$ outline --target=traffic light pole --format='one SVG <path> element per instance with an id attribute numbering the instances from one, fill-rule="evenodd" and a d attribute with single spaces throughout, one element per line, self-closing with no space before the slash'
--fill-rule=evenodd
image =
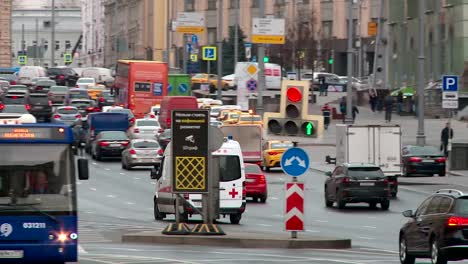
<path id="1" fill-rule="evenodd" d="M 50 46 L 51 54 L 51 61 L 49 67 L 54 67 L 55 65 L 55 46 L 56 48 L 55 39 L 55 0 L 50 1 L 52 5 L 51 10 L 51 42 Z"/>
<path id="2" fill-rule="evenodd" d="M 345 123 L 349 124 L 353 123 L 352 112 L 352 93 L 353 95 L 352 86 L 353 64 L 353 54 L 354 56 L 353 47 L 353 22 L 350 18 L 348 25 L 348 39 L 347 62 L 347 74 L 348 78 L 347 82 L 347 86 L 346 109 L 346 116 Z M 348 17 L 353 18 L 353 0 L 348 0 Z"/>
<path id="3" fill-rule="evenodd" d="M 218 12 L 217 17 L 218 21 L 217 36 L 217 47 L 218 51 L 217 60 L 217 99 L 221 101 L 222 95 L 222 75 L 223 71 L 222 70 L 223 64 L 222 60 L 223 52 L 222 46 L 223 42 L 223 10 L 223 0 L 218 0 Z"/>
<path id="4" fill-rule="evenodd" d="M 264 44 L 259 44 L 258 49 L 258 66 L 259 68 L 258 77 L 257 92 L 258 90 L 257 102 L 256 113 L 259 115 L 263 115 L 263 91 L 265 87 L 265 66 L 264 62 L 265 52 L 265 48 Z M 260 18 L 264 18 L 265 16 L 265 5 L 264 1 L 258 1 L 259 5 L 259 14 Z"/>
<path id="5" fill-rule="evenodd" d="M 425 114 L 424 113 L 424 92 L 425 78 L 424 74 L 425 68 L 425 48 L 424 44 L 425 36 L 425 13 L 426 9 L 425 0 L 419 0 L 419 45 L 418 68 L 418 75 L 417 98 L 417 114 L 418 120 L 417 141 L 417 145 L 421 146 L 425 145 L 424 119 Z"/>

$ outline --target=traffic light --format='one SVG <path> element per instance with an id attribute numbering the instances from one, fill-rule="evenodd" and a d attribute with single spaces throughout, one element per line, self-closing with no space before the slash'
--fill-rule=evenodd
<path id="1" fill-rule="evenodd" d="M 264 56 L 263 61 L 266 63 L 270 62 L 269 61 L 269 57 L 268 56 Z"/>
<path id="2" fill-rule="evenodd" d="M 303 120 L 302 123 L 301 128 L 301 132 L 303 136 L 308 137 L 316 137 L 317 135 L 317 131 L 318 125 L 317 121 L 313 120 Z"/>
<path id="3" fill-rule="evenodd" d="M 328 64 L 331 64 L 329 65 L 333 64 L 334 61 L 333 58 L 331 58 L 328 60 Z"/>

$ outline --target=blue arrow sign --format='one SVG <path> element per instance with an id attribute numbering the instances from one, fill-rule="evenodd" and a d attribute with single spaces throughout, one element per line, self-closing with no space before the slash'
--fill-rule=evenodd
<path id="1" fill-rule="evenodd" d="M 188 90 L 188 86 L 184 83 L 182 83 L 178 85 L 178 89 L 179 93 L 183 94 L 187 92 Z"/>
<path id="2" fill-rule="evenodd" d="M 281 167 L 285 173 L 293 177 L 301 176 L 309 169 L 310 163 L 309 158 L 306 152 L 301 148 L 297 148 L 290 148 L 285 152 L 283 154 L 281 160 Z"/>

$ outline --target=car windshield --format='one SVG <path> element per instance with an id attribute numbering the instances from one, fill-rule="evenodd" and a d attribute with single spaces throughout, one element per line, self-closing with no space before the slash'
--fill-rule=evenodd
<path id="1" fill-rule="evenodd" d="M 3 103 L 6 104 L 23 104 L 25 101 L 25 97 L 23 96 L 7 96 L 3 98 Z"/>
<path id="2" fill-rule="evenodd" d="M 113 99 L 114 99 L 110 92 L 103 92 L 102 95 L 102 97 L 106 99 L 106 100 Z"/>
<path id="3" fill-rule="evenodd" d="M 126 109 L 111 109 L 107 112 L 120 113 L 125 113 L 130 117 L 128 118 L 133 118 L 134 116 L 132 112 L 130 111 L 132 110 Z"/>
<path id="4" fill-rule="evenodd" d="M 253 165 L 246 165 L 245 168 L 245 173 L 259 174 L 263 173 L 262 172 L 259 166 Z"/>
<path id="5" fill-rule="evenodd" d="M 456 213 L 464 216 L 468 216 L 468 197 L 459 197 L 461 198 L 457 199 L 457 202 L 455 210 Z"/>
<path id="6" fill-rule="evenodd" d="M 48 80 L 50 81 L 38 81 L 36 84 L 36 86 L 52 86 L 56 85 L 55 81 L 54 81 Z"/>
<path id="7" fill-rule="evenodd" d="M 78 113 L 78 109 L 74 108 L 59 108 L 58 110 L 57 108 L 57 113 L 62 114 L 76 114 Z"/>
<path id="8" fill-rule="evenodd" d="M 88 92 L 83 90 L 84 91 L 78 91 L 74 90 L 76 91 L 69 91 L 69 97 L 73 99 L 74 98 L 88 98 Z"/>
<path id="9" fill-rule="evenodd" d="M 126 140 L 127 138 L 125 132 L 119 131 L 108 131 L 104 132 L 101 132 L 101 139 L 110 140 Z"/>
<path id="10" fill-rule="evenodd" d="M 290 143 L 272 143 L 271 145 L 271 149 L 285 149 L 289 148 L 294 147 L 294 145 L 291 141 Z"/>
<path id="11" fill-rule="evenodd" d="M 192 77 L 195 78 L 207 78 L 207 75 L 203 74 L 196 74 Z"/>
<path id="12" fill-rule="evenodd" d="M 219 160 L 219 169 L 220 181 L 222 182 L 226 182 L 235 180 L 241 178 L 241 166 L 240 161 L 238 156 L 226 155 L 214 155 L 211 157 L 215 160 Z"/>
<path id="13" fill-rule="evenodd" d="M 238 119 L 241 121 L 251 121 L 249 122 L 258 121 L 262 121 L 261 117 L 259 116 L 242 116 Z"/>
<path id="14" fill-rule="evenodd" d="M 221 108 L 211 108 L 210 111 L 211 113 L 216 115 L 220 113 L 219 112 L 221 111 Z"/>
<path id="15" fill-rule="evenodd" d="M 48 104 L 48 102 L 49 100 L 47 96 L 30 96 L 29 99 L 32 105 L 33 104 Z"/>
<path id="16" fill-rule="evenodd" d="M 78 80 L 77 83 L 83 84 L 90 83 L 90 84 L 95 82 L 95 80 L 91 78 L 82 78 Z"/>
<path id="17" fill-rule="evenodd" d="M 66 92 L 68 88 L 65 86 L 52 86 L 50 89 L 51 92 Z"/>
<path id="18" fill-rule="evenodd" d="M 158 127 L 160 126 L 158 121 L 154 120 L 137 120 L 136 126 L 154 126 Z"/>
<path id="19" fill-rule="evenodd" d="M 381 169 L 377 167 L 349 167 L 348 170 L 348 175 L 350 178 L 357 179 L 376 179 L 384 177 L 384 175 Z"/>
<path id="20" fill-rule="evenodd" d="M 134 142 L 133 145 L 134 148 L 158 148 L 160 147 L 158 143 L 155 141 L 137 141 L 139 142 Z"/>
<path id="21" fill-rule="evenodd" d="M 75 187 L 73 183 L 74 176 L 73 155 L 70 149 L 67 145 L 46 145 L 42 144 L 32 148 L 29 144 L 3 144 L 0 154 L 0 215 L 9 215 L 14 214 L 19 211 L 32 211 L 39 214 L 38 210 L 53 212 L 65 212 L 76 211 L 76 206 Z"/>
<path id="22" fill-rule="evenodd" d="M 92 104 L 91 101 L 84 100 L 80 101 L 75 100 L 71 102 L 70 105 L 76 106 L 80 106 L 84 105 L 89 106 Z"/>
<path id="23" fill-rule="evenodd" d="M 441 151 L 437 148 L 432 146 L 414 146 L 410 148 L 409 153 L 411 155 L 431 155 L 435 156 L 442 155 Z"/>
<path id="24" fill-rule="evenodd" d="M 18 113 L 25 114 L 29 113 L 25 107 L 24 105 L 5 105 L 3 111 L 1 112 L 6 113 Z"/>

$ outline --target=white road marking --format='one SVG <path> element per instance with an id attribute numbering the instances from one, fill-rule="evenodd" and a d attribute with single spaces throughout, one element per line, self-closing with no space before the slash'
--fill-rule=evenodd
<path id="1" fill-rule="evenodd" d="M 323 223 L 327 223 L 330 221 L 326 220 L 315 220 L 316 222 Z"/>
<path id="2" fill-rule="evenodd" d="M 83 183 L 79 182 L 76 182 L 77 185 L 81 185 Z"/>
<path id="3" fill-rule="evenodd" d="M 126 202 L 127 205 L 134 205 L 136 203 L 130 202 Z"/>
<path id="4" fill-rule="evenodd" d="M 283 218 L 284 216 L 285 215 L 277 214 L 275 215 L 274 216 L 274 217 Z"/>
<path id="5" fill-rule="evenodd" d="M 276 197 L 268 197 L 272 200 L 278 200 L 278 198 Z"/>
<path id="6" fill-rule="evenodd" d="M 313 230 L 307 229 L 304 231 L 312 233 L 319 233 L 321 232 L 317 230 Z"/>
<path id="7" fill-rule="evenodd" d="M 368 219 L 377 219 L 377 217 L 371 216 L 369 216 Z"/>
<path id="8" fill-rule="evenodd" d="M 114 195 L 109 194 L 109 195 L 106 196 L 109 198 L 116 198 L 116 196 Z"/>
<path id="9" fill-rule="evenodd" d="M 103 168 L 107 171 L 110 171 L 110 168 Z"/>
<path id="10" fill-rule="evenodd" d="M 92 187 L 91 186 L 90 190 L 95 191 L 97 191 L 97 189 Z"/>
<path id="11" fill-rule="evenodd" d="M 361 236 L 359 236 L 357 237 L 363 239 L 368 240 L 374 240 L 374 238 Z"/>
<path id="12" fill-rule="evenodd" d="M 273 225 L 267 224 L 258 224 L 257 225 L 266 227 L 270 227 Z"/>
<path id="13" fill-rule="evenodd" d="M 97 163 L 96 162 L 92 162 L 93 165 L 97 165 Z"/>
<path id="14" fill-rule="evenodd" d="M 78 248 L 78 252 L 81 254 L 86 254 L 89 253 L 85 250 L 84 249 L 79 243 Z"/>
<path id="15" fill-rule="evenodd" d="M 138 180 L 142 178 L 137 177 L 133 177 L 134 180 Z"/>
<path id="16" fill-rule="evenodd" d="M 126 174 L 121 172 L 120 175 L 124 175 Z"/>
<path id="17" fill-rule="evenodd" d="M 156 185 L 156 182 L 151 182 L 151 184 Z"/>
<path id="18" fill-rule="evenodd" d="M 365 228 L 373 229 L 377 229 L 377 227 L 373 226 L 362 226 Z"/>

